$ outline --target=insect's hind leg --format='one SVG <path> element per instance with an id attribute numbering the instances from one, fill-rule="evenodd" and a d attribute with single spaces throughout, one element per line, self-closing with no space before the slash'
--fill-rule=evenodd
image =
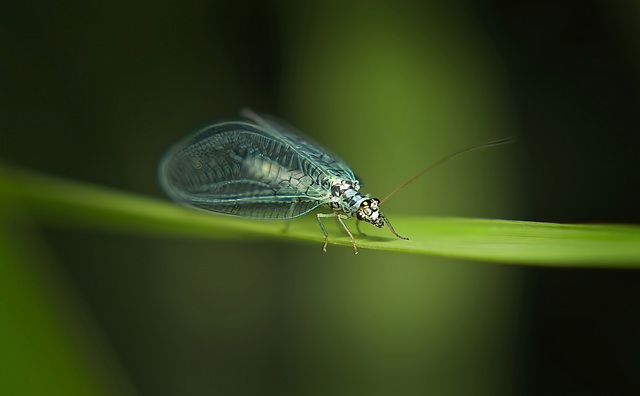
<path id="1" fill-rule="evenodd" d="M 324 218 L 333 217 L 337 216 L 333 213 L 329 214 L 325 213 L 317 213 L 317 220 L 320 227 L 323 233 L 325 238 L 323 247 L 322 248 L 323 251 L 326 252 L 326 247 L 328 243 L 328 233 L 321 219 Z"/>
<path id="2" fill-rule="evenodd" d="M 284 225 L 281 231 L 282 234 L 284 234 L 288 233 L 289 230 L 291 225 L 291 220 L 286 220 L 284 223 Z"/>

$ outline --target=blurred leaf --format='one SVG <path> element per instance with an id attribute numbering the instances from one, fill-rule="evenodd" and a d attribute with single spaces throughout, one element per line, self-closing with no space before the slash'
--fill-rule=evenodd
<path id="1" fill-rule="evenodd" d="M 61 280 L 57 275 L 37 237 L 28 232 L 30 228 L 20 206 L 11 198 L 19 198 L 8 194 L 14 187 L 0 176 L 0 357 L 0 380 L 3 395 L 120 395 L 135 394 L 127 378 L 119 369 L 116 361 L 101 340 L 100 334 L 74 303 L 73 298 L 60 284 Z"/>
<path id="2" fill-rule="evenodd" d="M 381 234 L 378 230 L 367 227 L 374 235 L 356 237 L 359 248 L 392 250 L 474 260 L 538 265 L 611 268 L 615 267 L 640 268 L 640 227 L 629 225 L 574 225 L 498 220 L 396 216 L 390 214 L 393 224 L 400 233 L 410 237 L 410 241 L 399 240 L 389 233 Z M 104 188 L 26 172 L 5 169 L 2 174 L 16 199 L 40 219 L 55 225 L 70 225 L 173 237 L 178 236 L 225 239 L 274 238 L 309 240 L 321 245 L 323 239 L 313 214 L 292 221 L 290 229 L 285 234 L 283 222 L 259 221 L 220 215 L 184 207 L 170 202 Z M 350 246 L 351 242 L 344 232 L 329 225 L 330 243 Z"/>

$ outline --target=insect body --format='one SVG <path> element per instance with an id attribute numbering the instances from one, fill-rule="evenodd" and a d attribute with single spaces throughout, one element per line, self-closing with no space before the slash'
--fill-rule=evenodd
<path id="1" fill-rule="evenodd" d="M 343 221 L 353 216 L 382 229 L 386 221 L 391 232 L 399 238 L 409 239 L 398 235 L 379 208 L 380 200 L 363 195 L 359 190 L 360 184 L 353 172 L 344 162 L 321 147 L 301 137 L 282 122 L 271 117 L 267 118 L 246 110 L 242 112 L 246 120 L 217 123 L 203 128 L 172 147 L 160 162 L 159 177 L 162 188 L 173 200 L 211 211 L 233 215 L 265 219 L 292 219 L 308 213 L 322 205 L 328 205 L 332 213 L 317 213 L 317 219 L 325 238 L 322 250 L 326 251 L 328 234 L 321 219 L 329 217 L 336 217 L 351 239 L 355 255 L 357 251 L 356 240 Z"/>

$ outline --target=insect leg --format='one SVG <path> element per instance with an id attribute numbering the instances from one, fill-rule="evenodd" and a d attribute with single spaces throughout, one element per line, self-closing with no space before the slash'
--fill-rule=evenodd
<path id="1" fill-rule="evenodd" d="M 351 239 L 353 245 L 354 251 L 354 255 L 357 254 L 358 254 L 357 247 L 355 239 L 353 235 L 350 231 L 346 225 L 343 221 L 341 216 L 339 215 L 336 216 L 338 220 L 348 234 Z"/>
<path id="2" fill-rule="evenodd" d="M 292 221 L 288 220 L 286 222 L 285 220 L 284 226 L 281 231 L 284 234 L 286 234 L 290 228 L 291 222 Z"/>
<path id="3" fill-rule="evenodd" d="M 360 220 L 356 220 L 356 227 L 359 234 L 366 237 L 366 234 L 361 231 L 360 228 L 360 222 L 361 222 Z"/>
<path id="4" fill-rule="evenodd" d="M 322 248 L 323 251 L 326 252 L 326 247 L 328 243 L 328 233 L 323 223 L 322 222 L 321 218 L 333 217 L 337 216 L 333 213 L 331 214 L 321 213 L 317 213 L 317 220 L 323 233 L 325 237 L 324 244 Z"/>
<path id="5" fill-rule="evenodd" d="M 398 234 L 393 227 L 386 216 L 384 216 L 381 212 L 380 214 L 382 218 L 383 218 L 387 225 L 390 231 L 396 236 L 401 239 L 405 240 L 409 240 L 409 238 L 408 237 L 404 237 Z"/>

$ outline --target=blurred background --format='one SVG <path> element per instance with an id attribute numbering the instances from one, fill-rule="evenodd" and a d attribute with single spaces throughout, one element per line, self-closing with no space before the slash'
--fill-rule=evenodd
<path id="1" fill-rule="evenodd" d="M 156 180 L 156 163 L 169 145 L 192 130 L 222 118 L 234 118 L 243 105 L 283 118 L 346 160 L 364 182 L 363 191 L 381 197 L 436 159 L 463 146 L 516 134 L 518 144 L 469 154 L 433 171 L 385 202 L 385 214 L 480 217 L 559 222 L 640 222 L 640 22 L 640 3 L 597 0 L 532 3 L 491 0 L 421 1 L 186 1 L 116 2 L 103 3 L 62 1 L 1 2 L 0 15 L 0 160 L 5 164 L 163 199 Z M 355 258 L 348 247 L 330 245 L 327 254 L 320 254 L 321 232 L 317 244 L 265 241 L 237 242 L 146 237 L 41 225 L 15 202 L 3 201 L 0 220 L 0 386 L 9 394 L 191 395 L 332 394 L 411 395 L 640 394 L 640 276 L 634 271 L 554 269 L 469 262 L 365 250 Z"/>

